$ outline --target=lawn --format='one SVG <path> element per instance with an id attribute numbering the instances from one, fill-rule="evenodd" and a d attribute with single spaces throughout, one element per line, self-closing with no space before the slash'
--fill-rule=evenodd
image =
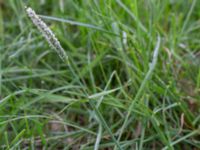
<path id="1" fill-rule="evenodd" d="M 200 0 L 194 0 L 31 0 L 0 0 L 0 150 L 38 150 L 42 149 L 55 150 L 59 149 L 68 150 L 173 150 L 200 150 L 200 12 Z M 30 13 L 36 12 L 31 18 Z"/>

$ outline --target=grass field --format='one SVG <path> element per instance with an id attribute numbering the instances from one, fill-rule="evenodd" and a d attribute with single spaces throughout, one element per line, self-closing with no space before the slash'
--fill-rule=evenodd
<path id="1" fill-rule="evenodd" d="M 200 24 L 200 0 L 194 0 L 31 0 L 0 0 L 0 149 L 5 150 L 37 150 L 41 149 L 90 150 L 170 150 L 200 150 Z M 49 27 L 54 33 L 60 42 L 68 57 L 68 61 L 62 61 L 57 53 L 51 47 L 26 13 L 25 7 L 31 7 Z"/>

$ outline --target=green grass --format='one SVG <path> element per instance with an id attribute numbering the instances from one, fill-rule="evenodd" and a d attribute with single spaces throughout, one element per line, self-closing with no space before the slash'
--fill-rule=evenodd
<path id="1" fill-rule="evenodd" d="M 17 0 L 0 0 L 0 149 L 36 149 L 77 149 L 88 150 L 109 149 L 136 150 L 159 149 L 167 150 L 200 149 L 200 37 L 200 1 L 196 0 L 87 0 L 39 0 L 35 1 Z M 69 57 L 69 63 L 63 62 L 54 50 L 50 48 L 47 42 L 28 17 L 25 11 L 25 6 L 32 7 L 49 26 L 55 34 Z"/>

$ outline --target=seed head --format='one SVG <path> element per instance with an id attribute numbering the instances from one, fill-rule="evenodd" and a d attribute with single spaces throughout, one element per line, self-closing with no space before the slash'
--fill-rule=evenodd
<path id="1" fill-rule="evenodd" d="M 49 44 L 58 54 L 62 60 L 67 60 L 68 58 L 66 54 L 66 53 L 62 47 L 60 43 L 52 31 L 40 18 L 35 12 L 32 8 L 28 7 L 27 9 L 26 7 L 26 11 L 29 17 L 32 21 L 34 25 L 35 25 L 45 38 Z"/>

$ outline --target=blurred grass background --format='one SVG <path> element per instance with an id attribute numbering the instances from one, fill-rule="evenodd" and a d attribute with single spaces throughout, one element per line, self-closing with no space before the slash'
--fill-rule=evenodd
<path id="1" fill-rule="evenodd" d="M 1 149 L 105 149 L 117 149 L 116 144 L 119 144 L 121 149 L 187 149 L 200 149 L 199 133 L 200 109 L 200 33 L 200 1 L 196 0 L 95 0 L 39 0 L 35 1 L 21 0 L 0 0 L 0 124 L 0 145 Z M 62 62 L 27 16 L 25 6 L 32 7 L 49 26 L 56 35 L 71 60 L 69 65 Z M 162 40 L 159 48 L 158 61 L 152 74 L 136 99 L 135 98 L 139 91 L 152 61 L 154 49 L 159 35 Z M 129 109 L 131 113 L 126 127 L 119 139 L 121 129 Z M 133 108 L 128 107 L 134 102 Z"/>

